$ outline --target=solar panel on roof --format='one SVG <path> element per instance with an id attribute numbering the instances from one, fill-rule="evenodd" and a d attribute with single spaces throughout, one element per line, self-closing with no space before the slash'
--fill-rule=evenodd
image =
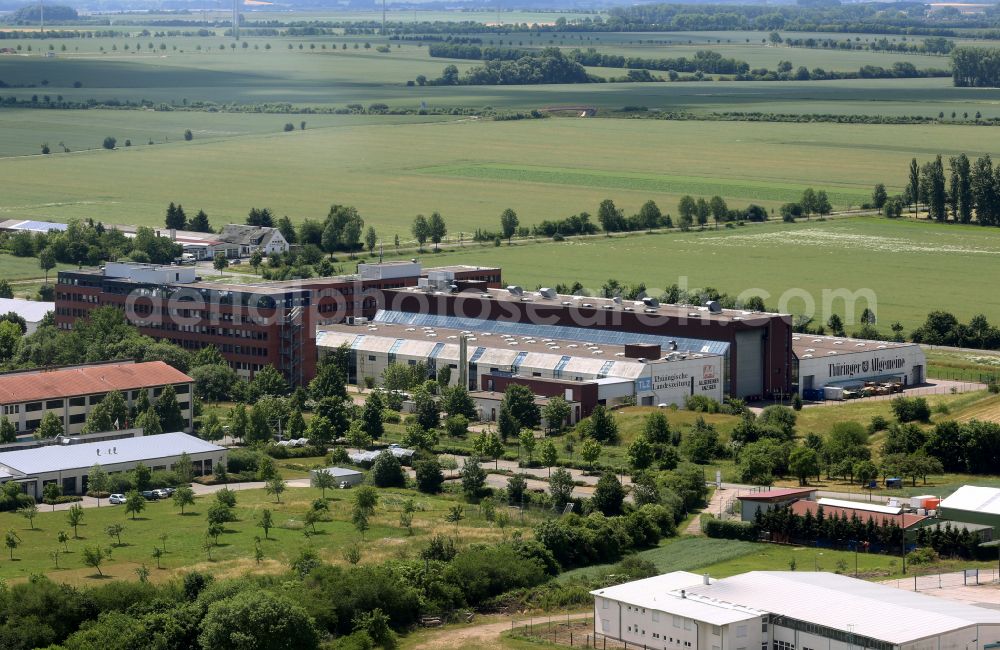
<path id="1" fill-rule="evenodd" d="M 659 344 L 663 350 L 670 349 L 669 344 L 675 341 L 679 350 L 724 355 L 729 353 L 729 342 L 671 336 L 670 337 L 613 330 L 606 330 L 558 325 L 544 325 L 528 323 L 517 323 L 451 316 L 404 312 L 393 310 L 379 310 L 374 318 L 375 322 L 416 326 L 430 326 L 454 329 L 474 329 L 487 334 L 527 335 L 539 338 L 570 340 L 611 345 L 622 345 L 634 343 L 646 343 Z"/>
<path id="2" fill-rule="evenodd" d="M 17 230 L 24 230 L 38 232 L 47 232 L 51 230 L 64 231 L 68 229 L 68 224 L 60 223 L 28 220 L 16 225 L 13 228 Z"/>

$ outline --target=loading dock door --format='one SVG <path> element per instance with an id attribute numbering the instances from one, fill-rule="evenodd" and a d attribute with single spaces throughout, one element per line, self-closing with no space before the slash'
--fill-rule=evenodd
<path id="1" fill-rule="evenodd" d="M 764 353 L 763 340 L 763 330 L 756 329 L 736 333 L 737 374 L 737 382 L 736 397 L 759 396 L 763 394 Z"/>

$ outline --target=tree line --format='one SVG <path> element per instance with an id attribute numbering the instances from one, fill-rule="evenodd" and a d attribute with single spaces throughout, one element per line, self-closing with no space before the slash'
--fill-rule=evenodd
<path id="1" fill-rule="evenodd" d="M 965 224 L 975 222 L 984 226 L 1000 226 L 1000 167 L 995 167 L 988 153 L 972 162 L 965 153 L 949 158 L 947 176 L 942 155 L 937 155 L 933 160 L 920 165 L 915 158 L 911 160 L 902 200 L 913 208 L 915 215 L 920 203 L 926 206 L 928 218 L 940 222 L 950 221 Z"/>
<path id="2" fill-rule="evenodd" d="M 827 49 L 909 53 L 943 55 L 949 54 L 955 47 L 955 41 L 941 37 L 932 37 L 917 41 L 908 42 L 904 37 L 902 41 L 891 41 L 885 37 L 870 41 L 861 42 L 858 36 L 856 40 L 846 39 L 819 38 L 808 37 L 806 38 L 787 38 L 783 39 L 784 44 L 790 47 L 801 47 L 811 49 Z"/>
<path id="3" fill-rule="evenodd" d="M 952 53 L 952 62 L 953 84 L 958 87 L 1000 87 L 1000 50 L 993 48 L 983 48 L 963 46 L 955 49 Z"/>

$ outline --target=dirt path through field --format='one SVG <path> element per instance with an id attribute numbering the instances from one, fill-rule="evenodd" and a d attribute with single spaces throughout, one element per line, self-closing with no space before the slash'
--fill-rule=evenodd
<path id="1" fill-rule="evenodd" d="M 419 644 L 413 647 L 412 650 L 445 650 L 454 648 L 473 647 L 489 647 L 502 633 L 511 629 L 511 620 L 450 629 L 446 628 L 440 630 Z M 561 621 L 582 619 L 591 616 L 591 611 L 573 614 L 555 616 Z M 539 617 L 538 621 L 545 620 Z"/>

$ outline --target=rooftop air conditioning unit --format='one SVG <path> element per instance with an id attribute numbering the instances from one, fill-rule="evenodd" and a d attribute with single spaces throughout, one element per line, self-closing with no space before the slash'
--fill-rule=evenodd
<path id="1" fill-rule="evenodd" d="M 557 296 L 557 292 L 551 288 L 544 287 L 540 288 L 538 293 L 544 298 L 549 299 L 555 299 Z"/>
<path id="2" fill-rule="evenodd" d="M 656 298 L 650 297 L 642 297 L 642 303 L 648 307 L 655 309 L 659 307 L 659 302 Z"/>
<path id="3" fill-rule="evenodd" d="M 718 301 L 711 300 L 713 301 L 707 301 L 704 306 L 707 307 L 710 313 L 722 313 L 722 307 Z"/>
<path id="4" fill-rule="evenodd" d="M 620 304 L 623 302 L 622 301 L 621 297 L 616 295 L 612 299 L 615 304 Z"/>
<path id="5" fill-rule="evenodd" d="M 517 285 L 511 285 L 506 287 L 508 292 L 512 295 L 519 296 L 523 295 L 523 288 Z"/>

